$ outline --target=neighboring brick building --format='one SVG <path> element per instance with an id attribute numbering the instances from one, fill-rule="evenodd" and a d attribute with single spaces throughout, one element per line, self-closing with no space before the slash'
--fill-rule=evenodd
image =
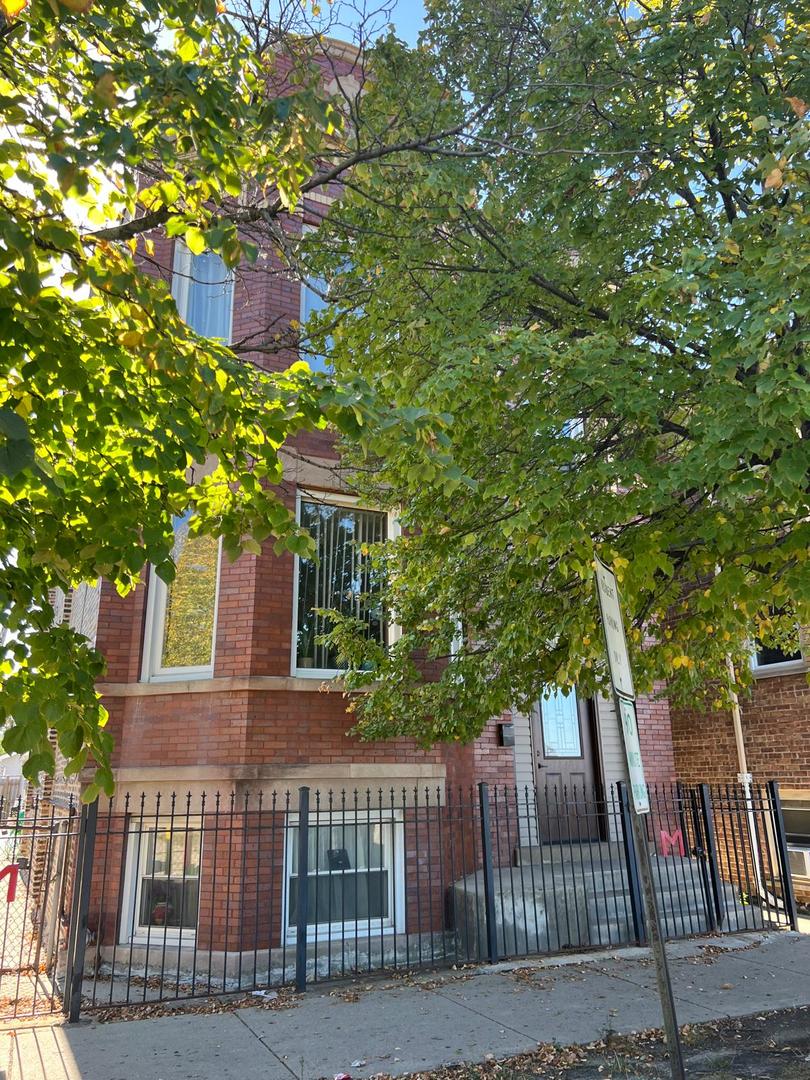
<path id="1" fill-rule="evenodd" d="M 748 768 L 756 784 L 773 779 L 779 781 L 797 897 L 810 903 L 810 686 L 807 675 L 810 665 L 805 644 L 804 651 L 787 656 L 777 650 L 762 650 L 754 657 L 754 682 L 751 694 L 740 701 L 743 736 Z M 686 782 L 703 781 L 722 784 L 735 782 L 740 771 L 731 711 L 705 711 L 672 709 L 672 735 L 678 776 Z"/>

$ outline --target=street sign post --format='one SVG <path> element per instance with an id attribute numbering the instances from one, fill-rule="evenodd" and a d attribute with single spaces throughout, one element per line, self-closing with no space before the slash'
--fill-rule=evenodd
<path id="1" fill-rule="evenodd" d="M 637 814 L 647 814 L 650 810 L 649 795 L 643 767 L 635 706 L 634 702 L 617 695 L 619 719 L 622 728 L 629 783 L 634 809 Z"/>
<path id="2" fill-rule="evenodd" d="M 606 645 L 608 665 L 625 753 L 628 781 L 632 797 L 633 811 L 630 815 L 639 867 L 645 918 L 656 975 L 673 1080 L 685 1080 L 683 1056 L 663 935 L 661 929 L 644 817 L 650 810 L 649 796 L 645 778 L 639 740 L 635 703 L 635 694 L 624 629 L 617 581 L 614 572 L 597 558 L 597 589 Z"/>

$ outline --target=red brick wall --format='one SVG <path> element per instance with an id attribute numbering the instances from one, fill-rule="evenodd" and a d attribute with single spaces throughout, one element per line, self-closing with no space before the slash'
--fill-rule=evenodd
<path id="1" fill-rule="evenodd" d="M 649 783 L 667 783 L 675 779 L 677 773 L 672 738 L 672 724 L 669 701 L 664 697 L 656 696 L 664 691 L 664 684 L 657 684 L 653 696 L 639 696 L 636 705 L 640 744 L 646 777 Z"/>
<path id="2" fill-rule="evenodd" d="M 810 800 L 810 686 L 804 672 L 757 679 L 749 696 L 741 701 L 742 727 L 748 766 L 756 784 L 776 779 L 782 788 L 803 790 Z M 673 709 L 673 740 L 679 776 L 687 782 L 734 783 L 739 769 L 731 711 L 699 710 Z M 798 900 L 810 903 L 810 887 L 794 882 Z"/>
<path id="3" fill-rule="evenodd" d="M 778 780 L 784 787 L 805 788 L 810 792 L 810 687 L 804 674 L 799 673 L 758 679 L 750 698 L 741 702 L 743 733 L 749 769 L 757 781 Z M 688 782 L 730 782 L 736 780 L 738 768 L 731 713 L 727 711 L 673 709 L 673 742 L 679 777 Z"/>

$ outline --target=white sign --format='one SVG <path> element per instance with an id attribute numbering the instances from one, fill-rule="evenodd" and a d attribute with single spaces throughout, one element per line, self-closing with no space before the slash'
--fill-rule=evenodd
<path id="1" fill-rule="evenodd" d="M 637 721 L 634 703 L 626 698 L 617 698 L 628 770 L 631 794 L 634 808 L 637 814 L 645 814 L 650 812 L 649 792 L 647 787 L 641 755 Z"/>
<path id="2" fill-rule="evenodd" d="M 596 574 L 597 588 L 606 642 L 608 664 L 612 683 L 615 693 L 632 700 L 635 698 L 632 676 L 624 631 L 617 584 L 615 574 L 597 558 L 597 570 Z"/>

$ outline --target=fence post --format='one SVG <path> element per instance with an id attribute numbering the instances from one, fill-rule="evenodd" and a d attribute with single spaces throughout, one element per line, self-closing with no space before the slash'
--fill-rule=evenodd
<path id="1" fill-rule="evenodd" d="M 98 813 L 98 799 L 82 808 L 80 831 L 81 842 L 77 857 L 77 864 L 74 886 L 76 893 L 72 910 L 71 940 L 69 944 L 68 975 L 66 971 L 65 991 L 68 996 L 68 1022 L 73 1023 L 79 1020 L 81 1007 L 82 989 L 87 942 L 87 931 Z"/>
<path id="2" fill-rule="evenodd" d="M 479 794 L 481 837 L 484 884 L 485 917 L 487 944 L 487 959 L 493 963 L 498 961 L 497 928 L 494 889 L 494 873 L 492 847 L 489 790 L 487 782 L 480 782 L 478 786 Z"/>
<path id="3" fill-rule="evenodd" d="M 309 896 L 308 865 L 309 843 L 309 804 L 310 790 L 308 786 L 299 787 L 298 844 L 298 873 L 296 919 L 296 990 L 303 993 L 306 989 L 306 972 Z"/>
<path id="4" fill-rule="evenodd" d="M 71 986 L 80 895 L 80 869 L 83 860 L 84 844 L 84 824 L 86 813 L 86 808 L 83 804 L 81 808 L 76 836 L 76 846 L 75 861 L 72 868 L 72 890 L 70 896 L 70 908 L 68 926 L 68 937 L 66 950 L 63 995 L 63 1014 L 67 1016 L 69 1004 L 69 990 Z M 70 844 L 74 809 L 72 807 L 69 819 L 67 844 Z M 70 851 L 67 855 L 66 876 L 70 877 Z"/>
<path id="5" fill-rule="evenodd" d="M 773 812 L 776 844 L 783 889 L 783 901 L 790 926 L 794 931 L 798 929 L 798 917 L 796 903 L 791 874 L 784 821 L 779 792 L 779 785 L 775 779 L 767 782 L 767 787 Z"/>
<path id="6" fill-rule="evenodd" d="M 619 800 L 624 850 L 634 934 L 637 943 L 642 944 L 646 939 L 639 870 L 634 838 L 628 789 L 625 781 L 618 781 L 617 786 Z"/>
<path id="7" fill-rule="evenodd" d="M 726 914 L 724 899 L 724 890 L 719 868 L 711 793 L 711 789 L 707 783 L 700 783 L 697 788 L 709 871 L 717 927 L 722 928 Z"/>

